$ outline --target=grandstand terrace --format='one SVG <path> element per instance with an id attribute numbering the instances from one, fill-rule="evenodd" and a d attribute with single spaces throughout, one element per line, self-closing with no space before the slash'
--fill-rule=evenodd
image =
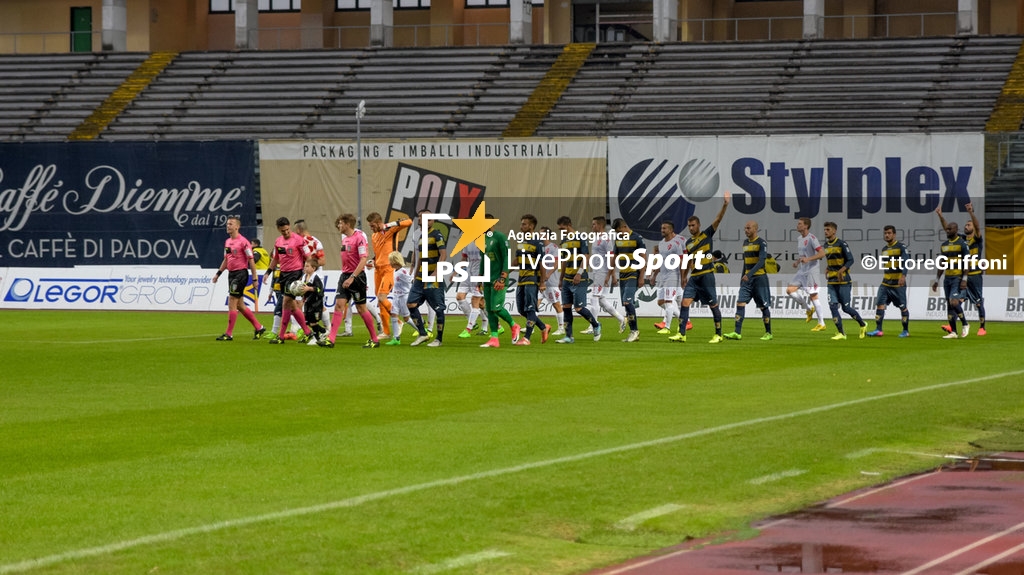
<path id="1" fill-rule="evenodd" d="M 1022 37 L 967 35 L 917 38 L 835 39 L 694 43 L 625 43 L 357 49 L 333 50 L 162 52 L 158 53 L 95 52 L 86 54 L 0 55 L 0 142 L 88 140 L 330 139 L 356 136 L 355 105 L 365 99 L 368 111 L 360 126 L 362 138 L 440 138 L 655 136 L 749 134 L 936 133 L 949 132 L 1019 133 L 1024 115 L 1024 97 L 1017 93 L 1024 81 Z M 1024 213 L 1019 196 L 1024 170 L 1019 139 L 1007 135 L 991 155 L 991 216 L 1006 212 L 1008 224 Z"/>

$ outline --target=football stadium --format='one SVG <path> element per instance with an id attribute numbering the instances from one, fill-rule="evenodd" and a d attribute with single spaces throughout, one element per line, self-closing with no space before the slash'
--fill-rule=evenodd
<path id="1" fill-rule="evenodd" d="M 0 574 L 144 573 L 513 574 L 942 573 L 1004 575 L 1024 571 L 1024 293 L 1024 5 L 1014 0 L 696 0 L 529 2 L 518 0 L 0 0 L 0 346 L 4 359 L 0 419 Z"/>

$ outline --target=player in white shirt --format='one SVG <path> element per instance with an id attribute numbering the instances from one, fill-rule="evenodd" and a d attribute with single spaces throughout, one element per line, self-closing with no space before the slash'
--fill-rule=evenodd
<path id="1" fill-rule="evenodd" d="M 806 217 L 802 217 L 797 220 L 796 228 L 801 237 L 797 241 L 797 252 L 798 258 L 792 266 L 798 270 L 787 286 L 787 294 L 797 302 L 806 312 L 806 321 L 810 322 L 815 315 L 819 323 L 810 331 L 824 331 L 826 327 L 823 319 L 822 306 L 818 297 L 819 285 L 819 273 L 820 267 L 818 261 L 826 256 L 825 251 L 816 237 L 810 233 L 811 219 Z"/>
<path id="2" fill-rule="evenodd" d="M 467 338 L 471 336 L 476 324 L 477 318 L 482 316 L 482 332 L 489 332 L 487 322 L 487 315 L 480 313 L 483 303 L 483 294 L 478 282 L 472 282 L 468 280 L 459 283 L 456 295 L 456 302 L 460 309 L 467 316 L 467 326 L 457 337 L 462 338 Z M 481 251 L 474 241 L 462 250 L 462 260 L 467 262 L 469 275 L 479 275 L 481 264 Z"/>
<path id="3" fill-rule="evenodd" d="M 591 293 L 597 300 L 599 305 L 591 308 L 595 320 L 599 318 L 599 314 L 602 309 L 619 321 L 619 333 L 624 332 L 627 324 L 625 317 L 615 309 L 611 293 L 612 287 L 616 282 L 615 271 L 603 263 L 598 264 L 596 257 L 592 261 L 595 265 L 587 266 L 591 282 Z M 598 236 L 590 245 L 590 254 L 603 256 L 614 252 L 615 242 L 609 234 L 608 236 Z M 592 231 L 599 234 L 606 233 L 606 219 L 600 215 L 592 219 Z M 588 327 L 582 334 L 593 334 L 593 327 Z"/>
<path id="4" fill-rule="evenodd" d="M 400 338 L 402 325 L 410 320 L 410 316 L 407 304 L 407 300 L 413 281 L 413 273 L 405 267 L 406 263 L 400 253 L 396 251 L 389 254 L 388 259 L 391 266 L 394 271 L 394 282 L 389 297 L 391 301 L 393 312 L 390 319 L 392 338 L 383 345 L 394 346 L 401 345 Z M 400 321 L 398 315 L 402 316 Z"/>
<path id="5" fill-rule="evenodd" d="M 542 265 L 541 272 L 542 277 L 541 284 L 541 299 L 548 302 L 554 308 L 558 328 L 549 335 L 565 336 L 565 323 L 562 305 L 561 306 L 560 280 L 558 269 L 548 269 Z M 559 247 L 552 230 L 548 227 L 539 228 L 545 238 L 544 252 L 547 257 L 557 261 Z"/>
<path id="6" fill-rule="evenodd" d="M 682 272 L 681 268 L 663 269 L 664 265 L 654 270 L 652 280 L 658 292 L 658 305 L 662 307 L 664 327 L 656 333 L 666 335 L 671 333 L 671 327 L 674 319 L 679 317 L 680 310 L 679 303 L 682 297 L 682 286 L 681 282 Z M 658 244 L 656 253 L 665 258 L 675 254 L 682 262 L 682 257 L 686 253 L 684 237 L 675 233 L 674 223 L 670 220 L 664 220 L 661 225 L 661 230 L 662 239 Z"/>

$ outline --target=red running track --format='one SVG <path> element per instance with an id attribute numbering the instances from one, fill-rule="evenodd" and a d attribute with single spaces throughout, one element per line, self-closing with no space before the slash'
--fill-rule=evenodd
<path id="1" fill-rule="evenodd" d="M 772 572 L 815 573 L 949 574 L 1024 575 L 1024 453 L 1003 453 L 975 465 L 966 462 L 935 472 L 904 478 L 885 485 L 844 495 L 818 506 L 758 524 L 760 535 L 750 540 L 711 545 L 706 541 L 690 542 L 626 564 L 597 571 L 594 575 L 731 575 Z M 1017 460 L 1017 464 L 1001 462 L 997 459 Z"/>

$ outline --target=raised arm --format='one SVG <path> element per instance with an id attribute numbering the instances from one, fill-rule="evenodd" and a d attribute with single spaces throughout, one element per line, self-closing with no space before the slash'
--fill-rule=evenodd
<path id="1" fill-rule="evenodd" d="M 941 206 L 940 206 L 936 208 L 935 212 L 937 215 L 940 221 L 940 223 L 943 229 L 945 229 L 947 225 L 947 223 L 943 216 L 941 209 Z"/>
<path id="2" fill-rule="evenodd" d="M 714 221 L 712 222 L 711 227 L 716 231 L 722 220 L 727 210 L 729 204 L 731 195 L 727 189 L 724 193 L 724 197 L 722 206 Z"/>
<path id="3" fill-rule="evenodd" d="M 972 203 L 967 203 L 965 208 L 970 215 L 972 223 L 974 230 L 974 237 L 981 237 L 981 230 L 979 221 L 973 209 Z"/>

